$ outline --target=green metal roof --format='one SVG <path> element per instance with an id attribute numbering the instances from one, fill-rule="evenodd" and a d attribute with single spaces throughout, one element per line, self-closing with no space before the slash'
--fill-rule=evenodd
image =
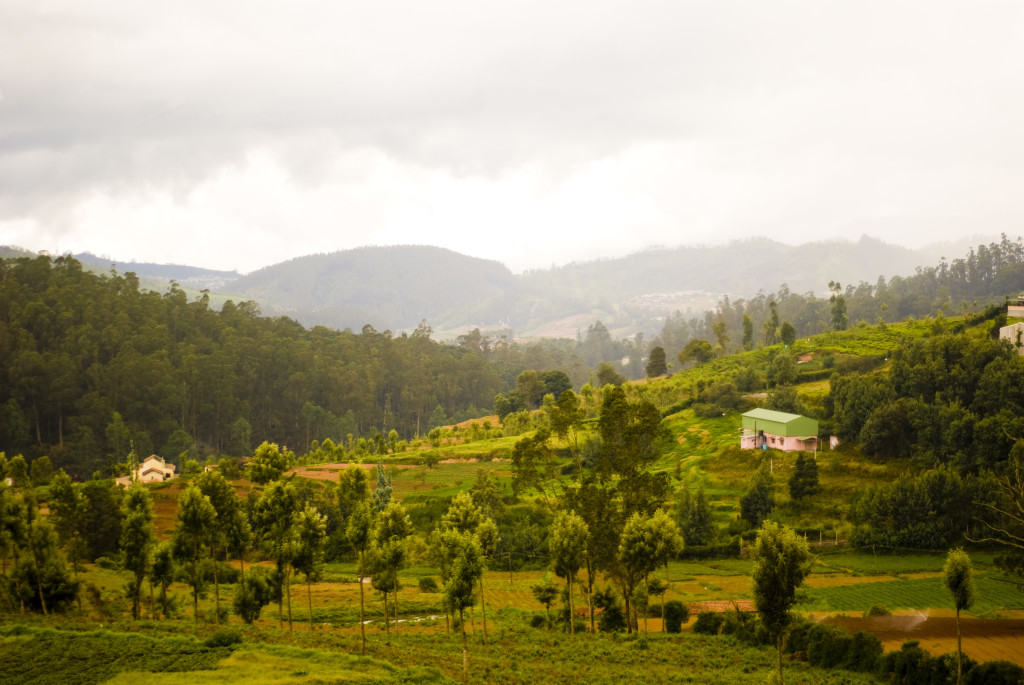
<path id="1" fill-rule="evenodd" d="M 777 435 L 789 437 L 816 436 L 818 431 L 818 422 L 810 418 L 795 414 L 758 408 L 747 412 L 742 415 L 742 425 L 743 429 L 760 430 Z"/>

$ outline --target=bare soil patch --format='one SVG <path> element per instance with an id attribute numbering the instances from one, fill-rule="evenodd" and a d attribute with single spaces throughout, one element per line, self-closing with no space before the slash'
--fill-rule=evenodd
<path id="1" fill-rule="evenodd" d="M 921 647 L 937 655 L 956 651 L 956 621 L 954 616 L 936 615 L 935 611 L 904 615 L 864 618 L 830 617 L 822 622 L 842 626 L 852 633 L 862 631 L 874 633 L 882 642 L 886 651 L 899 649 L 905 640 L 918 640 Z M 1024 619 L 984 619 L 961 616 L 961 626 L 964 652 L 978 662 L 998 660 L 1010 661 L 1024 667 Z"/>

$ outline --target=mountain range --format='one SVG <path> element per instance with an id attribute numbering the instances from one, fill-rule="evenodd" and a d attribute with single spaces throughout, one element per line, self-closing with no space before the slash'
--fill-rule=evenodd
<path id="1" fill-rule="evenodd" d="M 916 268 L 965 255 L 971 246 L 989 241 L 980 236 L 913 250 L 864 236 L 852 242 L 824 241 L 791 246 L 769 238 L 753 238 L 721 246 L 653 248 L 620 258 L 578 263 L 515 274 L 499 262 L 467 256 L 444 248 L 427 246 L 366 247 L 292 259 L 245 274 L 186 266 L 118 261 L 85 253 L 74 255 L 89 269 L 136 273 L 145 287 L 164 290 L 172 280 L 188 291 L 210 290 L 214 305 L 227 299 L 257 301 L 264 315 L 286 315 L 305 325 L 358 330 L 368 324 L 379 330 L 408 331 L 426 320 L 436 339 L 449 339 L 475 328 L 494 336 L 506 335 L 518 338 L 579 337 L 598 319 L 619 339 L 641 331 L 646 335 L 657 333 L 665 316 L 678 312 L 697 316 L 723 299 L 751 298 L 760 291 L 771 293 L 784 286 L 793 292 L 824 292 L 832 279 L 847 284 L 913 274 Z M 13 257 L 32 253 L 6 247 L 0 249 L 0 256 Z"/>

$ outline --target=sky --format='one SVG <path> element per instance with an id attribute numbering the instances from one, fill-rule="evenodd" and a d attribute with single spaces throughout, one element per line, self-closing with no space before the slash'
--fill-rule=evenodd
<path id="1" fill-rule="evenodd" d="M 643 1 L 490 2 L 485 0 L 261 1 L 0 0 L 0 243 L 58 253 L 89 251 L 124 261 L 175 263 L 246 272 L 295 257 L 368 245 L 431 244 L 504 263 L 514 271 L 620 256 L 654 246 L 707 245 L 764 235 L 790 244 L 870 235 L 909 248 L 975 234 L 1024 233 L 1024 2 L 871 1 Z"/>

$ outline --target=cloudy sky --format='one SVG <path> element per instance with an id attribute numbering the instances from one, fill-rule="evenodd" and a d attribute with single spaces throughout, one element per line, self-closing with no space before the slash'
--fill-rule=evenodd
<path id="1" fill-rule="evenodd" d="M 825 2 L 729 1 L 530 2 L 376 0 L 369 2 L 0 0 L 0 243 L 53 252 L 90 251 L 124 260 L 170 262 L 248 271 L 292 257 L 374 244 L 431 244 L 502 261 L 515 271 L 633 252 L 654 245 L 713 244 L 761 234 L 792 243 L 865 234 L 910 247 L 979 233 L 1024 232 L 1024 2 Z"/>

